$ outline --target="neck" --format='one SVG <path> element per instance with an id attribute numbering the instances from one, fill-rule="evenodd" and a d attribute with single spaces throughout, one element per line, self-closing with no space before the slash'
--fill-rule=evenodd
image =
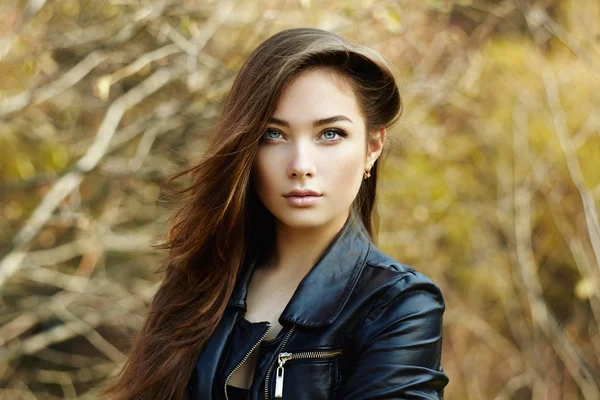
<path id="1" fill-rule="evenodd" d="M 340 231 L 343 227 L 350 213 L 343 213 L 328 223 L 321 226 L 310 229 L 294 229 L 279 222 L 276 223 L 275 244 L 274 250 L 270 262 L 265 266 L 273 272 L 291 276 L 298 275 L 302 276 L 306 275 L 315 264 L 334 238 Z"/>

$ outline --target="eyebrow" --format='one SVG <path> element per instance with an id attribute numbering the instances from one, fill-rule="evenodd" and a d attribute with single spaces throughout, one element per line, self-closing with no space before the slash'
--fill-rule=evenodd
<path id="1" fill-rule="evenodd" d="M 349 118 L 343 115 L 336 115 L 336 116 L 320 119 L 313 121 L 313 126 L 315 127 L 329 124 L 340 121 L 347 121 L 353 123 Z M 272 117 L 269 119 L 269 123 L 271 123 L 287 127 L 289 128 L 290 125 L 288 121 Z"/>

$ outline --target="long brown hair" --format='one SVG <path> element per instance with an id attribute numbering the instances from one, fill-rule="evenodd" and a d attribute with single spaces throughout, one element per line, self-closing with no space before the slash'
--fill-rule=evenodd
<path id="1" fill-rule="evenodd" d="M 251 170 L 260 139 L 284 89 L 302 72 L 312 68 L 327 68 L 350 83 L 364 114 L 367 133 L 394 123 L 403 111 L 400 96 L 390 67 L 377 53 L 328 31 L 310 28 L 297 28 L 283 31 L 271 36 L 253 51 L 240 70 L 229 93 L 207 150 L 198 164 L 170 177 L 167 183 L 189 173 L 190 183 L 183 188 L 166 192 L 176 205 L 165 240 L 153 247 L 168 250 L 168 262 L 157 270 L 166 274 L 151 304 L 147 318 L 134 341 L 128 358 L 120 373 L 103 387 L 100 398 L 122 400 L 184 399 L 186 387 L 197 357 L 220 321 L 242 265 L 248 260 L 267 253 L 274 234 L 274 219 L 257 198 L 252 183 Z M 378 166 L 376 161 L 371 170 L 371 177 L 363 182 L 355 201 L 354 208 L 371 236 L 375 201 Z"/>

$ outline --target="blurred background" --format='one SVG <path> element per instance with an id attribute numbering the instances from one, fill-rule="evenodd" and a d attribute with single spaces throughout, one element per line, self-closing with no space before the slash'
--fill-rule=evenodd
<path id="1" fill-rule="evenodd" d="M 404 115 L 391 132 L 379 193 L 380 230 L 376 242 L 382 250 L 431 277 L 440 285 L 446 300 L 442 364 L 450 379 L 445 399 L 600 399 L 600 2 L 596 0 L 318 0 L 225 0 L 0 0 L 0 399 L 94 399 L 95 386 L 117 370 L 128 350 L 128 337 L 139 329 L 160 276 L 154 272 L 165 256 L 149 246 L 164 231 L 168 208 L 161 203 L 161 182 L 170 174 L 198 160 L 236 72 L 250 52 L 265 38 L 287 27 L 309 26 L 329 29 L 378 51 L 394 64 L 404 103 Z"/>

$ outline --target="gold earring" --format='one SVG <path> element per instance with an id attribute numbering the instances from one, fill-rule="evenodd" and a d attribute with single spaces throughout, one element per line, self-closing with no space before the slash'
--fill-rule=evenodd
<path id="1" fill-rule="evenodd" d="M 372 167 L 372 165 L 370 165 L 367 171 L 366 169 L 363 174 L 363 178 L 366 179 L 370 177 L 371 175 L 370 176 L 370 171 Z"/>

